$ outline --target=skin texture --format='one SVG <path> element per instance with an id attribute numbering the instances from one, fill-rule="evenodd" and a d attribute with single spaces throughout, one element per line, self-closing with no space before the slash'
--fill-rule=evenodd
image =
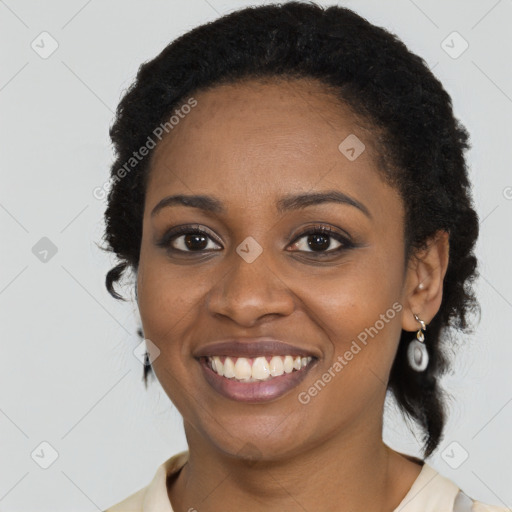
<path id="1" fill-rule="evenodd" d="M 440 307 L 449 251 L 447 233 L 439 233 L 428 248 L 406 263 L 404 256 L 404 207 L 398 192 L 384 182 L 374 163 L 371 132 L 343 105 L 313 80 L 249 82 L 221 86 L 194 94 L 198 104 L 154 150 L 146 196 L 140 262 L 137 275 L 138 303 L 145 336 L 162 351 L 152 364 L 158 380 L 183 417 L 191 458 L 176 478 L 168 482 L 168 494 L 175 512 L 228 510 L 261 511 L 265 506 L 280 511 L 305 510 L 339 511 L 341 502 L 344 510 L 392 510 L 400 503 L 420 471 L 422 466 L 387 447 L 382 440 L 382 420 L 386 386 L 402 329 L 415 332 L 418 328 L 413 312 L 428 324 Z M 220 339 L 269 336 L 310 350 L 319 358 L 303 383 L 275 401 L 247 405 L 221 396 L 208 385 L 192 352 L 199 347 Z M 403 307 L 306 406 L 298 401 L 298 393 L 307 389 L 343 356 L 359 333 L 371 326 L 397 302 Z M 366 206 L 370 217 L 349 204 L 323 203 L 279 215 L 275 203 L 283 195 L 335 189 L 348 195 Z M 184 224 L 197 225 L 212 236 L 203 254 L 173 252 L 156 244 L 170 228 Z M 170 206 L 152 217 L 151 210 L 163 197 L 178 193 L 216 196 L 227 210 L 220 215 L 185 206 Z M 341 242 L 327 236 L 328 249 L 312 250 L 301 232 L 320 223 L 351 239 L 356 246 L 320 259 L 319 252 L 337 249 Z M 337 147 L 349 134 L 356 134 L 367 148 L 354 162 L 346 158 Z M 264 250 L 256 260 L 249 264 L 235 252 L 238 245 L 250 235 Z M 185 250 L 184 235 L 178 235 L 172 246 Z"/>

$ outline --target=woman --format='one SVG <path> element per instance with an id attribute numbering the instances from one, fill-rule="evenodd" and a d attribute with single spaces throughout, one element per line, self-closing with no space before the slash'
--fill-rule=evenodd
<path id="1" fill-rule="evenodd" d="M 182 415 L 189 449 L 166 460 L 150 484 L 107 511 L 179 512 L 233 510 L 327 511 L 366 510 L 417 512 L 506 510 L 475 501 L 422 460 L 390 449 L 382 440 L 383 408 L 387 390 L 424 432 L 424 459 L 433 453 L 441 441 L 446 415 L 438 382 L 448 363 L 441 348 L 447 327 L 468 328 L 467 316 L 478 305 L 470 285 L 477 272 L 473 250 L 478 233 L 478 218 L 471 201 L 464 152 L 468 147 L 468 132 L 453 116 L 450 97 L 420 58 L 412 53 L 395 36 L 344 8 L 294 2 L 240 10 L 186 33 L 141 67 L 136 80 L 120 103 L 111 133 L 117 154 L 106 213 L 106 243 L 122 262 L 107 274 L 107 286 L 113 297 L 122 298 L 113 287 L 128 268 L 136 275 L 136 295 L 147 346 L 145 376 L 152 370 Z"/>

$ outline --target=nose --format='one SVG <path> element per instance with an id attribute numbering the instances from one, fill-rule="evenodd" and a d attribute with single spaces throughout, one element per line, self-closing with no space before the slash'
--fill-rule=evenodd
<path id="1" fill-rule="evenodd" d="M 295 305 L 294 295 L 287 284 L 281 279 L 276 271 L 269 266 L 264 250 L 261 255 L 250 263 L 246 261 L 236 253 L 233 254 L 233 261 L 230 268 L 221 280 L 215 284 L 208 296 L 207 302 L 210 313 L 215 316 L 221 316 L 229 318 L 241 326 L 250 327 L 260 322 L 263 317 L 274 316 L 287 316 L 293 312 Z"/>

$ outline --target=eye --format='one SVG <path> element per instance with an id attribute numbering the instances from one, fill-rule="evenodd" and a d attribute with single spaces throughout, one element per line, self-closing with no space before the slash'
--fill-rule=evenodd
<path id="1" fill-rule="evenodd" d="M 166 248 L 171 251 L 179 253 L 198 253 L 215 251 L 223 248 L 220 245 L 209 232 L 197 226 L 184 225 L 176 227 L 168 231 L 157 244 L 160 247 Z M 343 250 L 353 248 L 354 245 L 349 238 L 336 231 L 329 226 L 320 225 L 309 228 L 297 236 L 291 247 L 299 252 L 316 253 L 320 256 L 341 252 Z M 216 249 L 215 246 L 220 246 L 220 249 Z M 338 244 L 333 248 L 333 243 Z"/>
<path id="2" fill-rule="evenodd" d="M 179 226 L 167 232 L 157 244 L 160 247 L 168 248 L 169 250 L 179 252 L 202 252 L 216 249 L 208 246 L 210 241 L 215 244 L 212 235 L 197 226 Z"/>
<path id="3" fill-rule="evenodd" d="M 340 252 L 345 249 L 348 249 L 354 247 L 354 245 L 347 236 L 342 235 L 329 226 L 315 226 L 301 233 L 295 240 L 292 246 L 302 252 L 329 254 Z M 333 248 L 332 246 L 333 242 L 339 244 Z M 305 239 L 305 241 L 300 241 L 301 239 Z"/>

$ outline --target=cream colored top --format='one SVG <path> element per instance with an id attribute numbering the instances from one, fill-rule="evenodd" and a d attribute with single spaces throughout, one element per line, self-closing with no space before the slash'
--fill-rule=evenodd
<path id="1" fill-rule="evenodd" d="M 510 510 L 504 507 L 487 505 L 469 498 L 450 480 L 444 477 L 425 462 L 421 471 L 403 500 L 393 512 L 506 512 Z M 169 475 L 179 472 L 188 459 L 189 451 L 183 451 L 173 456 L 159 466 L 151 482 L 145 487 L 131 495 L 121 502 L 109 508 L 103 512 L 174 512 L 168 497 L 166 480 Z"/>

